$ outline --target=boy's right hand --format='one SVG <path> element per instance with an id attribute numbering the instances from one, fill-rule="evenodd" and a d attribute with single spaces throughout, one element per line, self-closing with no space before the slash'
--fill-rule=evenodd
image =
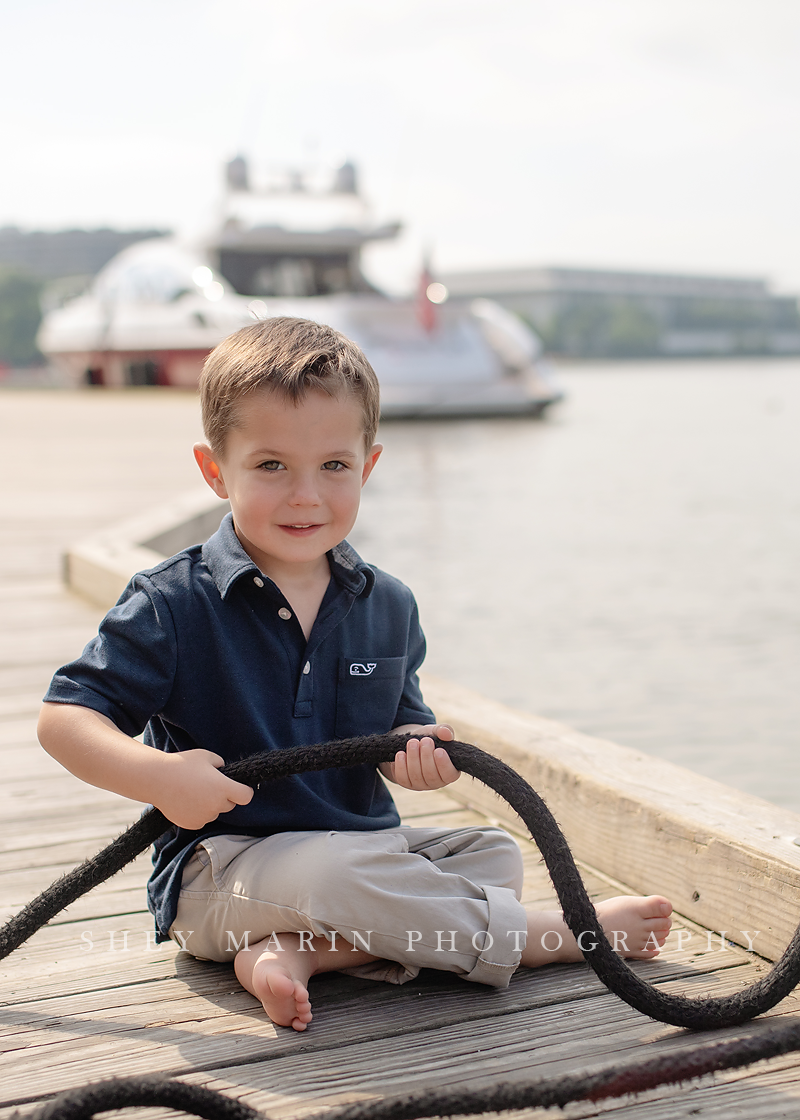
<path id="1" fill-rule="evenodd" d="M 225 759 L 215 753 L 199 748 L 186 751 L 161 755 L 160 791 L 153 803 L 172 823 L 184 828 L 195 830 L 214 820 L 222 813 L 230 811 L 237 805 L 246 805 L 252 800 L 254 789 L 219 773 Z"/>
<path id="2" fill-rule="evenodd" d="M 80 779 L 137 801 L 153 804 L 174 824 L 189 829 L 198 829 L 238 805 L 248 804 L 253 796 L 253 789 L 220 773 L 225 760 L 214 752 L 198 748 L 182 752 L 165 753 L 125 735 L 107 716 L 91 709 L 66 703 L 44 703 L 37 732 L 45 750 Z"/>

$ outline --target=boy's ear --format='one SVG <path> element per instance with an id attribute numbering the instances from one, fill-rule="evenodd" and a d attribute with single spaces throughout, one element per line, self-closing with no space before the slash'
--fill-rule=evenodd
<path id="1" fill-rule="evenodd" d="M 207 444 L 198 443 L 193 446 L 194 456 L 206 482 L 219 497 L 224 499 L 228 497 L 220 467 L 212 450 Z"/>
<path id="2" fill-rule="evenodd" d="M 383 450 L 383 445 L 375 443 L 367 455 L 362 474 L 361 486 L 363 487 L 377 462 Z"/>

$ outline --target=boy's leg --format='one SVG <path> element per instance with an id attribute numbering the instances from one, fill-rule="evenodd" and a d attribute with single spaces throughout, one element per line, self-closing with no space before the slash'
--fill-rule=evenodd
<path id="1" fill-rule="evenodd" d="M 435 877 L 433 883 L 420 871 L 420 888 L 413 900 L 408 898 L 409 916 L 419 916 L 419 929 L 415 929 L 406 948 L 407 953 L 413 941 L 413 957 L 406 955 L 401 961 L 409 978 L 422 966 L 458 972 L 465 979 L 495 987 L 505 987 L 519 964 L 526 937 L 525 911 L 520 904 L 524 872 L 520 849 L 514 839 L 501 829 L 488 826 L 451 829 L 399 827 L 411 853 L 428 862 Z M 435 894 L 426 893 L 442 883 L 440 907 Z"/>
<path id="2" fill-rule="evenodd" d="M 286 1011 L 284 984 L 256 991 L 270 1014 L 274 996 L 281 1005 L 274 1020 L 302 1028 L 307 1010 L 306 978 L 318 971 L 366 966 L 373 977 L 402 983 L 426 966 L 454 972 L 481 983 L 504 988 L 520 962 L 530 966 L 582 957 L 560 914 L 527 915 L 517 900 L 522 863 L 516 843 L 499 830 L 412 830 L 400 828 L 368 833 L 293 833 L 265 838 L 215 837 L 203 842 L 195 858 L 201 869 L 188 867 L 173 935 L 197 956 L 226 961 L 240 955 L 237 971 L 251 991 L 258 986 L 262 972 L 283 961 L 285 977 L 292 981 L 291 1007 Z M 652 939 L 646 950 L 625 943 L 625 936 L 639 938 L 643 925 L 660 946 L 670 921 L 661 909 L 656 918 L 652 906 L 670 908 L 665 899 L 645 900 L 613 900 L 600 906 L 613 908 L 600 920 L 607 932 L 621 931 L 620 953 L 654 956 Z M 469 870 L 486 880 L 478 884 L 460 872 Z M 287 947 L 280 937 L 289 932 L 296 935 Z"/>
<path id="3" fill-rule="evenodd" d="M 270 937 L 272 933 L 296 932 L 328 939 L 342 971 L 360 963 L 360 950 L 381 961 L 369 975 L 398 982 L 413 978 L 422 966 L 449 970 L 495 986 L 505 986 L 519 962 L 525 931 L 525 914 L 516 897 L 521 879 L 520 855 L 514 841 L 498 830 L 488 828 L 482 841 L 476 841 L 476 830 L 416 830 L 415 840 L 428 842 L 426 851 L 412 852 L 402 828 L 366 833 L 291 833 L 265 838 L 213 837 L 203 841 L 185 872 L 173 936 L 198 957 L 217 960 L 233 960 L 237 952 Z M 482 862 L 487 885 L 479 885 L 454 870 L 446 873 L 436 863 L 446 857 L 459 869 Z M 500 860 L 488 850 L 499 845 L 503 852 Z"/>
<path id="4" fill-rule="evenodd" d="M 223 835 L 201 843 L 184 869 L 178 911 L 170 932 L 174 940 L 201 960 L 232 961 L 240 983 L 260 1000 L 270 1018 L 277 1024 L 304 1030 L 312 1019 L 307 983 L 312 974 L 341 969 L 344 952 L 348 964 L 364 966 L 377 959 L 371 954 L 358 950 L 333 934 L 333 941 L 312 934 L 308 920 L 301 914 L 259 899 L 257 882 L 266 863 L 273 868 L 280 862 L 280 851 L 267 852 L 264 838 Z M 256 874 L 248 873 L 248 862 L 252 870 L 255 856 Z M 294 860 L 291 872 L 299 871 Z"/>
<path id="5" fill-rule="evenodd" d="M 595 904 L 600 925 L 616 951 L 625 958 L 645 960 L 657 956 L 671 928 L 672 904 L 662 896 L 620 896 Z M 584 960 L 582 949 L 592 949 L 597 930 L 582 931 L 578 941 L 565 923 L 561 911 L 527 911 L 527 938 L 520 964 L 533 969 L 546 964 L 577 962 Z"/>
<path id="6" fill-rule="evenodd" d="M 523 871 L 518 846 L 500 829 L 470 829 L 443 831 L 406 828 L 410 849 L 426 856 L 444 871 L 459 870 L 481 884 L 512 887 L 520 895 Z M 599 922 L 617 952 L 630 959 L 650 959 L 657 955 L 671 927 L 672 906 L 664 896 L 621 896 L 596 904 Z M 589 930 L 582 934 L 580 945 L 566 924 L 560 911 L 526 910 L 526 931 L 520 963 L 531 968 L 550 963 L 581 962 L 584 958 L 581 946 L 590 948 L 596 932 Z"/>
<path id="7" fill-rule="evenodd" d="M 396 830 L 406 838 L 410 852 L 421 855 L 432 863 L 440 870 L 449 874 L 459 875 L 476 883 L 511 889 L 519 900 L 522 893 L 524 870 L 519 846 L 509 834 L 497 827 L 487 825 L 483 827 L 472 826 L 454 829 L 401 826 Z"/>

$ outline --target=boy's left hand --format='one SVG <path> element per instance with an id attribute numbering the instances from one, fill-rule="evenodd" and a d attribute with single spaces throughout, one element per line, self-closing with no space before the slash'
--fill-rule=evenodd
<path id="1" fill-rule="evenodd" d="M 415 732 L 420 736 L 408 740 L 405 751 L 398 751 L 393 762 L 380 764 L 381 773 L 390 780 L 408 789 L 421 791 L 438 789 L 457 780 L 460 774 L 450 759 L 446 750 L 435 743 L 431 735 L 442 741 L 450 741 L 454 739 L 453 729 L 447 725 L 404 725 L 393 730 L 399 733 Z"/>

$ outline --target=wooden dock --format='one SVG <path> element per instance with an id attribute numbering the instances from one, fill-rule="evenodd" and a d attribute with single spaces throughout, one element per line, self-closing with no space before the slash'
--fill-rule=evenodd
<path id="1" fill-rule="evenodd" d="M 433 971 L 400 988 L 333 974 L 312 980 L 315 1020 L 304 1034 L 272 1026 L 256 1001 L 239 987 L 229 966 L 197 962 L 171 944 L 154 948 L 143 894 L 150 860 L 143 858 L 78 902 L 0 965 L 2 1041 L 0 1064 L 0 1117 L 26 1113 L 57 1092 L 101 1078 L 146 1072 L 174 1076 L 222 1090 L 281 1120 L 292 1120 L 335 1105 L 447 1085 L 465 1088 L 584 1070 L 597 1064 L 688 1048 L 707 1038 L 647 1020 L 605 990 L 585 964 L 518 971 L 507 991 L 488 990 Z M 74 400 L 55 394 L 0 394 L 0 423 L 12 442 L 2 447 L 26 476 L 0 498 L 3 549 L 0 553 L 0 754 L 4 775 L 0 821 L 0 912 L 4 920 L 63 872 L 104 844 L 138 815 L 138 806 L 78 782 L 48 757 L 35 742 L 35 723 L 41 696 L 54 669 L 90 637 L 102 612 L 67 592 L 58 581 L 57 554 L 76 535 L 123 513 L 107 477 L 94 500 L 90 483 L 98 468 L 84 446 L 71 453 L 73 430 L 62 424 L 65 410 L 82 419 Z M 568 1106 L 567 1116 L 674 1120 L 678 1117 L 779 1119 L 800 1114 L 800 1056 L 794 1055 L 685 1086 L 654 1089 L 634 1099 Z M 770 964 L 683 918 L 660 960 L 633 965 L 639 974 L 670 991 L 699 995 L 730 993 L 755 981 Z M 398 803 L 407 822 L 468 824 L 484 818 L 470 794 L 398 794 Z M 534 846 L 520 834 L 527 872 L 524 902 L 555 906 L 554 893 Z M 139 510 L 147 507 L 153 476 L 165 467 L 149 462 L 139 487 L 132 472 L 116 484 Z M 583 863 L 586 884 L 595 899 L 619 893 L 622 885 Z M 95 398 L 110 417 L 127 405 L 111 396 Z M 159 499 L 186 486 L 178 470 L 160 490 Z M 797 1014 L 795 995 L 782 1003 L 771 1015 Z M 752 1030 L 756 1025 L 714 1033 L 714 1038 L 731 1038 Z M 41 424 L 49 425 L 53 441 L 42 455 Z M 116 437 L 133 451 L 136 432 Z M 155 1118 L 167 1113 L 140 1110 L 132 1114 Z M 557 1113 L 531 1110 L 531 1120 Z"/>

